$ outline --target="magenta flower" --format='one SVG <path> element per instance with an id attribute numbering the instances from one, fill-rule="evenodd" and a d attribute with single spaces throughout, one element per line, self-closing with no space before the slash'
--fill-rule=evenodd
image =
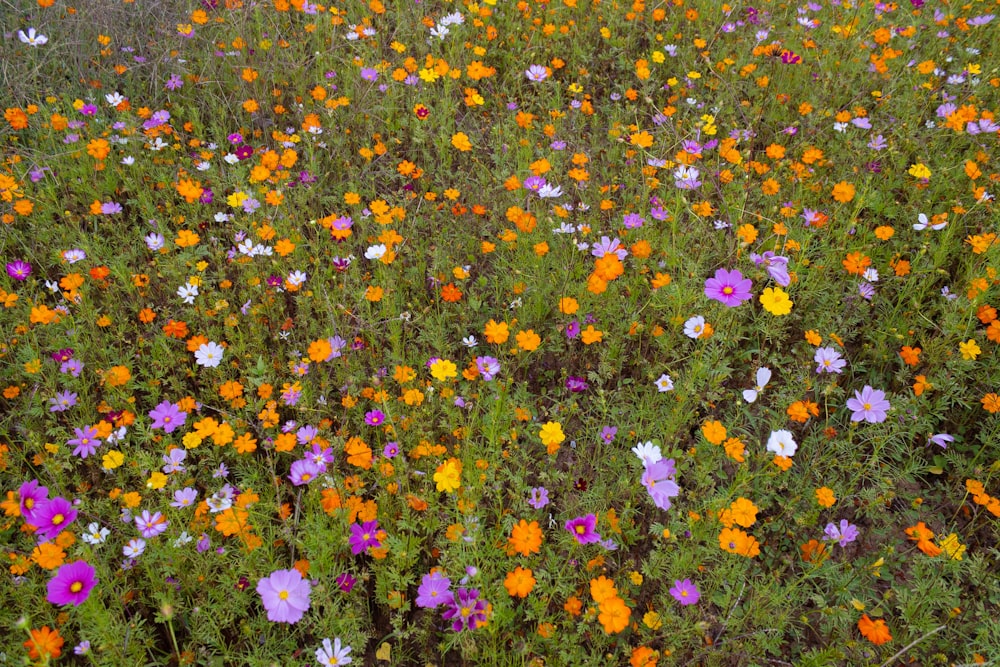
<path id="1" fill-rule="evenodd" d="M 674 585 L 668 592 L 683 606 L 695 604 L 700 600 L 700 593 L 695 585 L 688 579 L 682 580 L 675 580 Z"/>
<path id="2" fill-rule="evenodd" d="M 166 433 L 171 433 L 178 427 L 183 425 L 186 419 L 187 413 L 182 411 L 175 405 L 167 401 L 163 401 L 154 408 L 148 415 L 153 421 L 150 428 L 163 428 Z"/>
<path id="3" fill-rule="evenodd" d="M 443 604 L 451 604 L 452 600 L 452 595 L 450 592 L 450 580 L 439 572 L 434 572 L 423 576 L 421 585 L 418 589 L 418 595 L 415 601 L 416 606 L 424 608 L 435 608 Z"/>
<path id="4" fill-rule="evenodd" d="M 378 409 L 367 412 L 365 415 L 365 423 L 370 426 L 378 426 L 385 422 L 385 414 Z"/>
<path id="5" fill-rule="evenodd" d="M 35 513 L 40 505 L 48 500 L 48 487 L 40 486 L 38 480 L 31 480 L 21 485 L 18 492 L 20 500 L 20 511 L 26 522 L 32 525 L 37 525 L 34 520 Z"/>
<path id="6" fill-rule="evenodd" d="M 98 582 L 95 576 L 95 569 L 84 561 L 77 561 L 60 566 L 54 577 L 47 584 L 47 599 L 51 604 L 62 605 L 72 604 L 78 606 L 87 599 L 92 589 Z"/>
<path id="7" fill-rule="evenodd" d="M 353 555 L 358 555 L 365 551 L 370 547 L 377 548 L 382 545 L 377 538 L 378 524 L 378 520 L 373 520 L 360 525 L 356 524 L 352 524 L 350 528 L 351 532 L 349 541 Z"/>
<path id="8" fill-rule="evenodd" d="M 728 307 L 735 307 L 752 298 L 750 291 L 753 281 L 744 278 L 739 270 L 728 271 L 724 269 L 718 269 L 713 278 L 707 279 L 704 285 L 704 293 L 706 297 L 719 301 Z"/>
<path id="9" fill-rule="evenodd" d="M 38 503 L 32 516 L 32 525 L 36 526 L 39 539 L 43 542 L 53 539 L 64 529 L 76 519 L 77 512 L 69 501 L 61 497 L 57 497 L 50 500 Z"/>
<path id="10" fill-rule="evenodd" d="M 448 603 L 450 605 L 441 616 L 445 620 L 453 620 L 452 628 L 456 633 L 467 629 L 474 630 L 482 623 L 486 622 L 486 611 L 487 605 L 485 600 L 479 598 L 480 593 L 478 589 L 471 589 L 459 588 Z"/>
<path id="11" fill-rule="evenodd" d="M 593 513 L 567 521 L 564 525 L 564 528 L 571 533 L 579 544 L 587 544 L 599 542 L 602 537 L 595 531 L 596 523 L 596 517 Z"/>
<path id="12" fill-rule="evenodd" d="M 6 270 L 9 276 L 19 281 L 25 281 L 30 275 L 32 270 L 30 264 L 22 260 L 16 260 L 6 264 Z"/>
<path id="13" fill-rule="evenodd" d="M 269 577 L 260 579 L 255 590 L 260 594 L 269 621 L 293 624 L 299 621 L 310 606 L 311 584 L 295 569 L 274 571 Z"/>
<path id="14" fill-rule="evenodd" d="M 871 423 L 879 423 L 885 421 L 890 404 L 885 398 L 885 392 L 874 389 L 866 384 L 861 392 L 855 391 L 855 398 L 847 400 L 847 408 L 853 411 L 851 422 L 865 421 Z"/>

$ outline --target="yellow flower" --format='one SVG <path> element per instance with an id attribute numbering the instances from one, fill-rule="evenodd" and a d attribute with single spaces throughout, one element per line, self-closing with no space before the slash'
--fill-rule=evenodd
<path id="1" fill-rule="evenodd" d="M 154 489 L 161 489 L 167 484 L 167 477 L 163 472 L 156 471 L 151 474 L 146 484 L 147 488 Z"/>
<path id="2" fill-rule="evenodd" d="M 772 314 L 779 316 L 790 313 L 793 303 L 789 298 L 788 294 L 780 288 L 766 288 L 759 299 L 764 308 Z"/>
<path id="3" fill-rule="evenodd" d="M 909 168 L 907 173 L 916 178 L 921 179 L 926 179 L 930 178 L 932 173 L 928 167 L 922 163 L 919 162 L 914 164 Z"/>
<path id="4" fill-rule="evenodd" d="M 958 542 L 958 537 L 955 533 L 951 533 L 946 537 L 940 540 L 939 547 L 948 554 L 949 557 L 955 560 L 962 560 L 962 557 L 967 547 Z"/>
<path id="5" fill-rule="evenodd" d="M 963 359 L 968 360 L 975 360 L 980 355 L 982 351 L 975 340 L 971 338 L 967 341 L 959 344 L 960 351 Z"/>
<path id="6" fill-rule="evenodd" d="M 457 368 L 455 364 L 448 360 L 439 359 L 430 366 L 431 375 L 436 379 L 443 382 L 449 379 L 457 376 Z"/>
<path id="7" fill-rule="evenodd" d="M 102 459 L 102 465 L 105 469 L 110 470 L 114 469 L 122 465 L 124 461 L 124 456 L 119 450 L 110 450 L 105 453 Z"/>
<path id="8" fill-rule="evenodd" d="M 462 132 L 454 134 L 451 140 L 452 145 L 459 150 L 464 152 L 472 150 L 472 145 L 467 135 Z"/>
<path id="9" fill-rule="evenodd" d="M 542 426 L 539 436 L 543 444 L 547 447 L 548 453 L 552 454 L 558 450 L 560 443 L 565 440 L 565 435 L 559 422 L 548 422 Z"/>
<path id="10" fill-rule="evenodd" d="M 461 461 L 455 458 L 450 458 L 437 467 L 433 478 L 436 483 L 437 491 L 442 492 L 450 493 L 458 489 L 461 485 L 461 478 L 462 466 Z"/>

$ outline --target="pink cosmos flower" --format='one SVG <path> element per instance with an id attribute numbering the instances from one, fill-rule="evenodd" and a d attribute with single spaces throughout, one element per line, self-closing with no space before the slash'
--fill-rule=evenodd
<path id="1" fill-rule="evenodd" d="M 750 291 L 753 281 L 744 278 L 740 271 L 736 270 L 730 271 L 723 269 L 718 269 L 713 278 L 707 279 L 704 285 L 704 293 L 706 297 L 719 301 L 728 307 L 735 307 L 752 298 Z"/>
<path id="2" fill-rule="evenodd" d="M 77 561 L 60 566 L 54 577 L 47 584 L 47 599 L 51 604 L 62 605 L 72 604 L 77 606 L 86 600 L 94 586 L 98 583 L 94 568 L 84 561 Z"/>
<path id="3" fill-rule="evenodd" d="M 851 422 L 865 421 L 871 423 L 879 423 L 886 420 L 888 410 L 891 406 L 883 391 L 874 389 L 866 384 L 860 392 L 855 391 L 855 398 L 847 400 L 847 408 L 853 411 Z"/>
<path id="4" fill-rule="evenodd" d="M 256 589 L 267 612 L 268 621 L 293 624 L 298 622 L 310 607 L 311 584 L 295 569 L 274 571 L 270 576 L 259 580 Z"/>

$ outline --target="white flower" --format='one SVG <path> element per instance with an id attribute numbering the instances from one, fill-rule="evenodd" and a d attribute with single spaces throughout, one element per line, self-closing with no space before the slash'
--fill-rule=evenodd
<path id="1" fill-rule="evenodd" d="M 222 223 L 227 222 L 230 218 L 229 214 L 219 211 L 214 216 L 214 221 Z"/>
<path id="2" fill-rule="evenodd" d="M 132 156 L 126 156 L 122 158 L 121 163 L 122 164 L 128 166 L 132 166 L 135 162 L 135 158 Z"/>
<path id="3" fill-rule="evenodd" d="M 126 546 L 123 549 L 123 555 L 129 558 L 136 558 L 144 552 L 146 545 L 145 539 L 135 538 L 128 542 Z"/>
<path id="4" fill-rule="evenodd" d="M 863 273 L 862 277 L 866 280 L 873 283 L 878 282 L 879 278 L 879 274 L 876 268 L 870 267 Z"/>
<path id="5" fill-rule="evenodd" d="M 439 25 L 443 25 L 464 24 L 464 18 L 462 14 L 458 12 L 455 12 L 442 17 L 439 22 Z"/>
<path id="6" fill-rule="evenodd" d="M 294 286 L 298 286 L 304 283 L 307 278 L 307 274 L 299 270 L 294 270 L 287 278 L 287 282 Z"/>
<path id="7" fill-rule="evenodd" d="M 224 356 L 224 349 L 218 344 L 213 341 L 201 345 L 195 352 L 195 357 L 197 364 L 204 367 L 213 368 L 219 366 Z"/>
<path id="8" fill-rule="evenodd" d="M 186 284 L 178 288 L 177 294 L 185 304 L 193 304 L 195 298 L 199 293 L 198 286 L 187 282 Z"/>
<path id="9" fill-rule="evenodd" d="M 690 338 L 695 339 L 699 338 L 705 331 L 705 318 L 701 315 L 692 317 L 685 322 L 684 327 L 684 334 Z"/>
<path id="10" fill-rule="evenodd" d="M 538 190 L 537 195 L 541 198 L 558 198 L 563 194 L 560 186 L 554 186 L 550 184 L 546 184 Z"/>
<path id="11" fill-rule="evenodd" d="M 239 158 L 235 154 L 227 153 L 222 159 L 228 164 L 233 165 L 239 162 Z"/>
<path id="12" fill-rule="evenodd" d="M 54 293 L 60 291 L 60 288 L 57 282 L 47 280 L 45 282 L 46 287 L 49 291 Z"/>
<path id="13" fill-rule="evenodd" d="M 768 383 L 771 378 L 772 374 L 771 370 L 766 367 L 760 367 L 756 373 L 756 385 L 753 389 L 743 390 L 743 399 L 749 403 L 752 403 L 756 401 L 758 394 Z"/>
<path id="14" fill-rule="evenodd" d="M 186 532 L 188 531 L 183 531 L 174 542 L 174 547 L 178 548 L 189 543 L 193 541 L 193 537 Z"/>
<path id="15" fill-rule="evenodd" d="M 365 257 L 370 260 L 377 260 L 386 255 L 387 249 L 385 244 L 377 244 L 368 247 L 365 253 Z"/>
<path id="16" fill-rule="evenodd" d="M 87 531 L 81 538 L 88 544 L 95 546 L 99 545 L 105 542 L 110 533 L 109 529 L 102 527 L 98 522 L 92 522 L 87 526 Z"/>
<path id="17" fill-rule="evenodd" d="M 350 657 L 351 647 L 342 645 L 340 638 L 334 638 L 333 642 L 328 638 L 322 640 L 322 647 L 316 651 L 315 656 L 319 664 L 325 667 L 334 667 L 352 664 L 352 658 Z"/>
<path id="18" fill-rule="evenodd" d="M 771 433 L 767 443 L 767 451 L 774 452 L 776 455 L 791 458 L 797 450 L 797 444 L 789 431 L 783 430 L 778 430 Z"/>
<path id="19" fill-rule="evenodd" d="M 655 382 L 655 383 L 660 393 L 668 392 L 674 389 L 673 381 L 668 374 L 662 374 Z"/>
<path id="20" fill-rule="evenodd" d="M 430 33 L 433 37 L 437 37 L 438 39 L 443 40 L 450 32 L 447 26 L 441 25 L 439 25 L 431 29 Z"/>
<path id="21" fill-rule="evenodd" d="M 35 28 L 31 27 L 26 35 L 24 31 L 19 30 L 17 34 L 21 42 L 33 47 L 41 46 L 47 43 L 48 39 L 45 35 L 36 32 Z"/>
<path id="22" fill-rule="evenodd" d="M 478 342 L 475 336 L 468 336 L 462 339 L 462 344 L 469 348 L 473 348 L 477 346 Z"/>
<path id="23" fill-rule="evenodd" d="M 630 450 L 640 459 L 645 466 L 659 462 L 662 458 L 661 449 L 650 441 L 639 443 Z"/>
<path id="24" fill-rule="evenodd" d="M 157 136 L 153 142 L 149 146 L 149 151 L 157 152 L 169 146 L 161 137 Z"/>
<path id="25" fill-rule="evenodd" d="M 114 107 L 116 107 L 120 104 L 126 100 L 126 98 L 118 92 L 116 90 L 115 92 L 105 95 L 105 98 L 108 104 Z"/>
<path id="26" fill-rule="evenodd" d="M 947 221 L 931 224 L 927 217 L 923 212 L 918 215 L 918 223 L 913 224 L 913 229 L 917 231 L 922 231 L 929 228 L 936 231 L 942 229 L 947 225 Z"/>

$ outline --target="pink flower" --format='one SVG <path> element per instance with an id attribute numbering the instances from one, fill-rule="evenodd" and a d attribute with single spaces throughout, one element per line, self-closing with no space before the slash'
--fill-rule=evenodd
<path id="1" fill-rule="evenodd" d="M 753 281 L 744 278 L 739 270 L 728 271 L 724 269 L 718 269 L 713 278 L 707 279 L 704 285 L 704 293 L 706 297 L 719 301 L 728 307 L 735 307 L 752 298 L 750 291 Z"/>
<path id="2" fill-rule="evenodd" d="M 700 600 L 700 593 L 695 585 L 688 579 L 682 580 L 675 580 L 674 585 L 668 592 L 683 606 L 695 604 Z"/>
<path id="3" fill-rule="evenodd" d="M 54 577 L 48 583 L 47 588 L 48 592 L 47 599 L 51 604 L 62 605 L 72 604 L 76 607 L 88 598 L 91 590 L 98 582 L 95 576 L 95 569 L 84 561 L 75 561 L 61 566 Z"/>
<path id="4" fill-rule="evenodd" d="M 293 624 L 299 621 L 310 606 L 311 585 L 296 569 L 274 571 L 270 576 L 259 580 L 256 589 L 267 612 L 268 621 Z"/>
<path id="5" fill-rule="evenodd" d="M 851 419 L 854 422 L 865 421 L 871 423 L 879 423 L 885 421 L 890 404 L 885 398 L 886 394 L 880 390 L 876 390 L 866 384 L 861 392 L 855 391 L 855 398 L 847 400 L 847 408 L 853 411 Z"/>
<path id="6" fill-rule="evenodd" d="M 571 533 L 579 544 L 587 544 L 599 542 L 602 537 L 595 531 L 596 525 L 596 517 L 593 513 L 567 521 L 563 527 Z"/>

